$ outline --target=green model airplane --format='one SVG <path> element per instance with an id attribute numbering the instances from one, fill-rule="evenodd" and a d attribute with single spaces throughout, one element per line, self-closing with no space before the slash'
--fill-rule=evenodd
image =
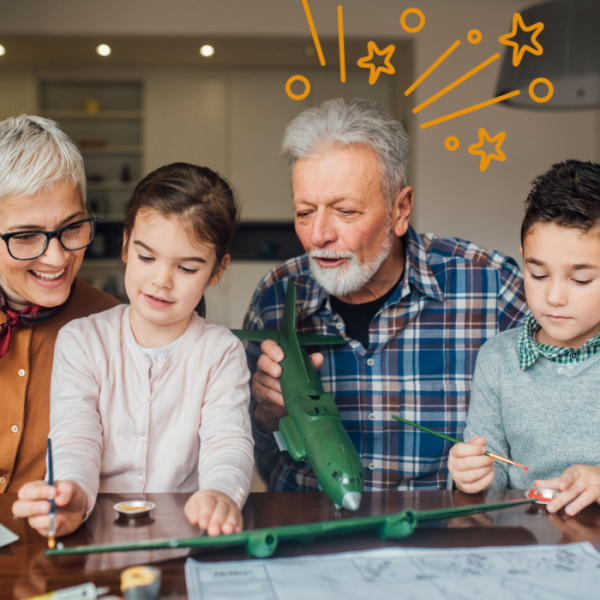
<path id="1" fill-rule="evenodd" d="M 402 539 L 411 536 L 418 524 L 433 521 L 489 512 L 526 504 L 532 504 L 536 499 L 525 499 L 492 504 L 448 508 L 419 512 L 409 509 L 396 514 L 364 517 L 245 531 L 228 535 L 210 536 L 175 539 L 149 540 L 126 543 L 65 547 L 60 542 L 55 549 L 45 551 L 46 556 L 78 555 L 122 551 L 186 548 L 195 548 L 244 546 L 249 557 L 264 558 L 271 556 L 275 551 L 279 541 L 298 540 L 308 544 L 317 538 L 345 534 L 376 531 L 381 539 Z"/>
<path id="2" fill-rule="evenodd" d="M 283 396 L 288 415 L 279 420 L 279 432 L 274 433 L 280 449 L 288 451 L 295 461 L 309 461 L 321 486 L 337 507 L 355 511 L 360 507 L 364 483 L 363 467 L 357 451 L 341 422 L 339 412 L 332 396 L 324 392 L 318 373 L 309 356 L 302 346 L 344 344 L 345 340 L 339 336 L 300 333 L 296 333 L 296 288 L 293 279 L 289 279 L 280 331 L 232 330 L 240 339 L 261 342 L 269 339 L 275 341 L 284 352 L 280 382 Z"/>

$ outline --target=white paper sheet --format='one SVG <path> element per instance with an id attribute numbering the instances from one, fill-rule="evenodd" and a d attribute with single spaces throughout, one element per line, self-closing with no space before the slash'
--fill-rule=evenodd
<path id="1" fill-rule="evenodd" d="M 19 537 L 7 528 L 0 524 L 0 547 L 6 546 L 15 541 L 19 539 Z"/>
<path id="2" fill-rule="evenodd" d="M 482 600 L 557 600 L 591 598 L 597 597 L 600 589 L 600 555 L 590 543 L 558 546 L 529 546 L 439 550 L 425 550 L 387 549 L 332 555 L 215 563 L 201 563 L 191 558 L 185 563 L 189 600 L 358 600 Z"/>

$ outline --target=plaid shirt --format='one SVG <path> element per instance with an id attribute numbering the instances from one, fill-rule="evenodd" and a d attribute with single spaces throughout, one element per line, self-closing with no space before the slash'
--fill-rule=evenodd
<path id="1" fill-rule="evenodd" d="M 277 330 L 283 311 L 287 278 L 293 278 L 297 287 L 297 331 L 339 335 L 346 337 L 347 345 L 310 350 L 323 352 L 325 358 L 320 374 L 324 390 L 334 396 L 342 422 L 359 453 L 365 470 L 365 490 L 445 489 L 447 480 L 447 457 L 451 443 L 393 421 L 390 415 L 395 414 L 458 438 L 465 425 L 471 382 L 478 350 L 493 335 L 521 324 L 526 308 L 521 273 L 515 261 L 496 252 L 488 252 L 471 243 L 451 238 L 441 240 L 431 233 L 421 237 L 411 227 L 405 237 L 406 260 L 403 278 L 395 291 L 371 322 L 369 347 L 365 349 L 360 343 L 346 336 L 344 322 L 332 309 L 328 295 L 310 275 L 308 256 L 304 255 L 279 265 L 263 278 L 254 294 L 243 328 Z M 320 489 L 309 463 L 295 463 L 287 452 L 280 454 L 270 480 L 270 489 L 277 491 L 312 491 Z M 255 448 L 258 455 L 273 450 L 275 443 L 272 435 L 261 434 L 254 426 Z M 254 374 L 260 351 L 258 343 L 247 343 L 247 353 L 250 370 Z M 252 415 L 256 404 L 254 398 L 251 403 Z"/>
<path id="2" fill-rule="evenodd" d="M 526 319 L 520 334 L 518 342 L 518 349 L 520 360 L 520 368 L 524 370 L 532 366 L 540 355 L 556 363 L 565 364 L 580 363 L 594 355 L 600 350 L 600 333 L 587 340 L 580 348 L 576 349 L 565 347 L 558 347 L 539 343 L 535 340 L 535 336 L 540 327 L 533 315 L 529 314 Z"/>

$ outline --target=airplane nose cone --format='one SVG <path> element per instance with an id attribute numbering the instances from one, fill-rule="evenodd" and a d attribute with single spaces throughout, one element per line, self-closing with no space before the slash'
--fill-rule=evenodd
<path id="1" fill-rule="evenodd" d="M 342 503 L 342 507 L 348 510 L 355 511 L 360 507 L 362 497 L 359 492 L 348 492 L 343 496 Z"/>

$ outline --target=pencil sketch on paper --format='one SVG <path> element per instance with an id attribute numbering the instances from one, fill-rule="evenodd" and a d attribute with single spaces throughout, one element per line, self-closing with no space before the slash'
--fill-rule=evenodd
<path id="1" fill-rule="evenodd" d="M 186 578 L 190 600 L 237 600 L 241 595 L 246 600 L 349 600 L 395 600 L 400 597 L 404 600 L 479 600 L 484 597 L 488 600 L 576 600 L 586 597 L 595 597 L 600 586 L 600 555 L 589 542 L 565 546 L 538 546 L 445 550 L 419 550 L 395 548 L 322 556 L 262 560 L 240 563 L 201 563 L 189 558 L 186 564 Z"/>

